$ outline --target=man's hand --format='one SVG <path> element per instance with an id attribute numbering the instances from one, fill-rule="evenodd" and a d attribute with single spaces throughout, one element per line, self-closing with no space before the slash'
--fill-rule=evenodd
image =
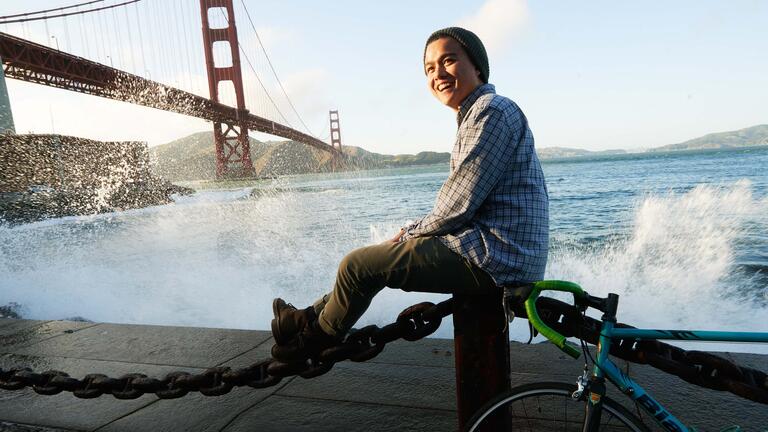
<path id="1" fill-rule="evenodd" d="M 401 229 L 398 234 L 391 239 L 390 238 L 389 242 L 394 243 L 398 243 L 400 242 L 402 237 L 405 233 L 405 229 Z"/>

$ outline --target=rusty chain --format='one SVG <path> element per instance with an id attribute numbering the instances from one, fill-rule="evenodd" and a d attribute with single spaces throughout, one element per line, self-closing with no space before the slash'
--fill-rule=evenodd
<path id="1" fill-rule="evenodd" d="M 94 398 L 108 393 L 119 399 L 134 399 L 151 392 L 161 399 L 179 398 L 193 391 L 208 396 L 223 395 L 240 386 L 264 388 L 276 385 L 285 377 L 295 375 L 310 379 L 328 372 L 335 363 L 346 360 L 361 362 L 371 359 L 379 354 L 387 343 L 400 339 L 411 341 L 418 340 L 436 331 L 444 318 L 452 313 L 453 298 L 437 304 L 426 302 L 414 305 L 404 310 L 394 323 L 381 327 L 373 325 L 351 332 L 343 342 L 321 352 L 318 356 L 303 363 L 287 364 L 270 359 L 261 361 L 244 368 L 215 367 L 198 374 L 179 371 L 169 373 L 162 379 L 151 378 L 141 374 L 128 374 L 115 379 L 99 374 L 90 374 L 79 380 L 59 371 L 34 372 L 27 368 L 4 370 L 0 368 L 0 389 L 17 390 L 30 387 L 39 394 L 54 395 L 66 390 L 81 398 Z M 738 365 L 722 357 L 699 351 L 689 351 L 657 341 L 640 341 L 633 339 L 614 339 L 610 354 L 627 361 L 649 365 L 699 386 L 729 392 L 741 397 L 768 405 L 768 375 L 761 371 Z M 538 312 L 546 324 L 567 337 L 577 337 L 595 345 L 599 338 L 601 321 L 585 316 L 574 306 L 551 298 L 542 297 L 537 302 Z M 512 306 L 516 316 L 524 318 L 526 314 L 522 304 Z M 616 327 L 632 327 L 618 323 Z"/>
<path id="2" fill-rule="evenodd" d="M 647 364 L 662 371 L 679 377 L 692 384 L 711 389 L 730 392 L 740 397 L 764 404 L 768 404 L 768 375 L 762 371 L 738 365 L 729 360 L 711 353 L 684 349 L 655 340 L 620 339 L 614 338 L 611 344 L 610 354 L 627 361 L 640 364 Z M 551 298 L 543 297 L 537 300 L 537 310 L 546 324 L 565 336 L 580 338 L 591 344 L 596 345 L 600 336 L 601 321 L 584 315 L 574 306 Z M 513 305 L 515 316 L 527 317 L 524 307 L 520 305 Z M 615 327 L 624 328 L 635 328 L 629 325 L 619 323 Z"/>
<path id="3" fill-rule="evenodd" d="M 369 360 L 379 354 L 387 343 L 400 339 L 414 341 L 431 334 L 439 328 L 443 318 L 452 313 L 452 298 L 437 304 L 426 302 L 414 305 L 404 310 L 394 323 L 381 327 L 373 325 L 352 331 L 342 343 L 321 352 L 318 357 L 303 363 L 291 364 L 281 363 L 271 359 L 261 361 L 244 368 L 216 367 L 208 369 L 199 374 L 179 371 L 169 373 L 161 380 L 137 373 L 124 375 L 119 378 L 113 378 L 100 374 L 90 374 L 81 379 L 76 379 L 61 371 L 32 372 L 29 368 L 4 370 L 0 367 L 0 390 L 18 390 L 30 386 L 37 394 L 52 395 L 67 391 L 80 398 L 95 398 L 108 393 L 118 399 L 134 399 L 151 392 L 161 399 L 181 398 L 190 392 L 198 392 L 207 396 L 219 396 L 230 392 L 234 387 L 245 386 L 264 388 L 276 385 L 285 377 L 295 375 L 310 378 L 321 375 L 329 371 L 335 363 L 348 359 L 357 362 Z"/>

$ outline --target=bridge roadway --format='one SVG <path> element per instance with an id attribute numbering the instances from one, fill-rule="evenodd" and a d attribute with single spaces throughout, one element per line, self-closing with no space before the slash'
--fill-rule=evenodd
<path id="1" fill-rule="evenodd" d="M 223 104 L 212 101 L 206 98 L 61 51 L 4 33 L 0 32 L 0 56 L 7 77 L 135 104 L 191 116 L 211 121 L 237 125 L 242 123 L 250 130 L 258 131 L 304 143 L 328 152 L 339 154 L 339 150 L 312 136 L 275 122 Z"/>
<path id="2" fill-rule="evenodd" d="M 265 389 L 237 388 L 225 396 L 207 397 L 195 393 L 173 400 L 159 400 L 152 394 L 134 400 L 119 400 L 107 395 L 91 400 L 78 399 L 69 393 L 47 396 L 37 395 L 30 389 L 15 391 L 0 390 L 0 430 L 21 432 L 102 431 L 261 431 L 450 431 L 456 429 L 454 361 L 452 340 L 426 339 L 418 342 L 399 341 L 391 344 L 377 357 L 365 363 L 341 362 L 325 375 L 308 380 L 298 377 L 286 378 L 277 386 Z M 134 371 L 161 378 L 170 371 L 181 370 L 198 373 L 207 367 L 219 365 L 243 367 L 267 357 L 273 341 L 269 332 L 202 328 L 106 324 L 64 321 L 43 321 L 0 319 L 0 368 L 27 366 L 37 371 L 62 370 L 79 379 L 89 373 L 103 373 L 113 377 Z M 703 431 L 721 430 L 726 425 L 740 424 L 747 432 L 768 430 L 768 406 L 746 401 L 727 393 L 702 389 L 648 367 L 631 364 L 629 373 L 653 391 L 663 403 Z M 550 344 L 526 345 L 512 342 L 513 385 L 540 380 L 571 382 L 580 372 L 581 364 L 566 357 Z M 741 363 L 762 370 L 768 369 L 768 356 L 749 354 L 725 354 Z M 618 399 L 623 399 L 613 388 L 608 392 Z"/>

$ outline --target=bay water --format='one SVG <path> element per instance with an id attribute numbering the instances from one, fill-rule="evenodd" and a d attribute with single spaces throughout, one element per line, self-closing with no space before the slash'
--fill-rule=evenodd
<path id="1" fill-rule="evenodd" d="M 193 196 L 177 197 L 174 204 L 98 215 L 60 218 L 19 225 L 0 224 L 0 304 L 29 319 L 81 319 L 104 322 L 216 327 L 269 330 L 272 297 L 281 297 L 302 308 L 332 288 L 338 262 L 352 249 L 389 239 L 405 222 L 427 214 L 448 171 L 447 164 L 342 173 L 291 176 L 267 181 L 186 184 L 198 190 Z M 550 196 L 550 252 L 546 278 L 576 281 L 592 294 L 620 293 L 619 321 L 640 327 L 754 331 L 768 332 L 768 147 L 736 150 L 616 155 L 585 159 L 543 162 Z M 358 325 L 391 323 L 403 308 L 421 301 L 440 301 L 448 296 L 384 289 Z M 687 348 L 768 353 L 768 344 L 682 344 Z M 525 321 L 516 320 L 511 327 L 511 339 L 526 340 L 529 332 Z M 434 336 L 451 338 L 453 329 L 448 318 Z"/>

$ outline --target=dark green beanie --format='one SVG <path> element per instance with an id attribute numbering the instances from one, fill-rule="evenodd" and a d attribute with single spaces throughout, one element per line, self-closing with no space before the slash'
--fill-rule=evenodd
<path id="1" fill-rule="evenodd" d="M 449 27 L 436 31 L 429 36 L 425 45 L 423 60 L 425 59 L 426 51 L 427 46 L 432 42 L 442 37 L 447 36 L 452 38 L 460 44 L 466 52 L 473 64 L 480 72 L 480 78 L 484 83 L 488 83 L 489 71 L 489 66 L 488 57 L 484 45 L 478 36 L 474 33 L 468 30 L 458 27 Z"/>

